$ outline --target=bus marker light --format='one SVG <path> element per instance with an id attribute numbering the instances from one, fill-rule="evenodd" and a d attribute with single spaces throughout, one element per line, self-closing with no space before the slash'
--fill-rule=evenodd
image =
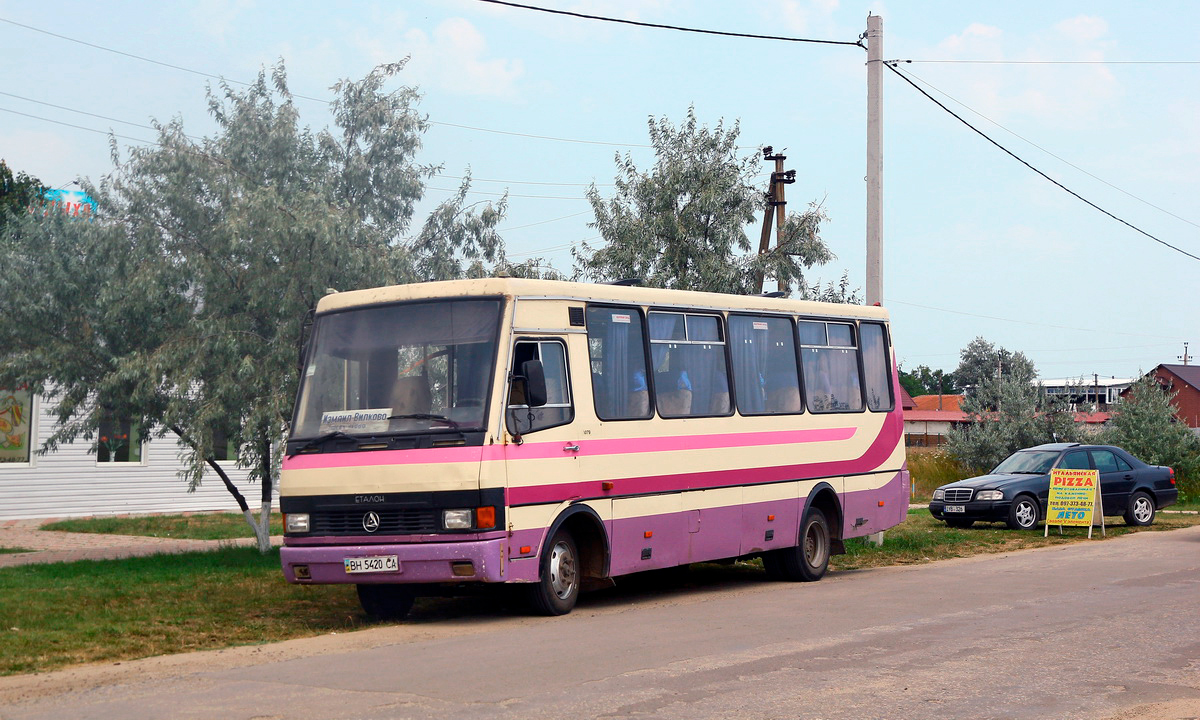
<path id="1" fill-rule="evenodd" d="M 884 507 L 885 505 L 885 501 L 881 500 L 877 502 L 879 507 Z"/>
<path id="2" fill-rule="evenodd" d="M 532 550 L 531 546 L 521 546 L 519 550 L 519 554 L 524 555 L 531 554 Z"/>
<path id="3" fill-rule="evenodd" d="M 653 535 L 653 531 L 645 531 L 644 534 L 644 538 L 650 539 Z"/>
<path id="4" fill-rule="evenodd" d="M 496 513 L 494 505 L 476 508 L 476 525 L 477 529 L 489 529 L 495 527 L 496 523 Z"/>
<path id="5" fill-rule="evenodd" d="M 472 562 L 453 562 L 451 565 L 452 572 L 454 576 L 463 577 L 471 577 L 475 575 L 475 570 Z"/>
<path id="6" fill-rule="evenodd" d="M 769 514 L 771 515 L 768 515 L 767 519 L 770 523 L 774 521 L 776 517 L 774 514 Z"/>
<path id="7" fill-rule="evenodd" d="M 610 481 L 603 481 L 601 485 L 602 485 L 602 490 L 607 491 L 612 490 L 614 486 L 614 483 Z"/>

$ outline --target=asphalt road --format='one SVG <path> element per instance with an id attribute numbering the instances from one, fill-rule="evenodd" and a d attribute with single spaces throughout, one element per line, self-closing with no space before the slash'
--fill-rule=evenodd
<path id="1" fill-rule="evenodd" d="M 30 718 L 808 718 L 864 720 L 874 718 L 1194 718 L 1200 716 L 1200 527 L 912 567 L 831 574 L 818 584 L 775 584 L 739 572 L 714 571 L 684 590 L 664 590 L 662 578 L 586 597 L 570 616 L 545 620 L 493 609 L 483 600 L 451 601 L 451 615 L 345 635 L 0 680 L 0 718 Z"/>

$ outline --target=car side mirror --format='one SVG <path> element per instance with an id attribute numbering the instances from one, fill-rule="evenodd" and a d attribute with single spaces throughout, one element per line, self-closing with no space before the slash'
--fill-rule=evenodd
<path id="1" fill-rule="evenodd" d="M 530 360 L 522 363 L 521 371 L 525 384 L 525 390 L 526 404 L 532 407 L 540 407 L 547 404 L 547 389 L 543 366 L 540 360 Z"/>

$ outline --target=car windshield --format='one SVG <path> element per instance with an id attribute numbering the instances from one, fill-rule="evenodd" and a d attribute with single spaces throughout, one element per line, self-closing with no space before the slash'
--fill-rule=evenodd
<path id="1" fill-rule="evenodd" d="M 485 405 L 496 356 L 500 306 L 499 300 L 448 300 L 367 307 L 318 316 L 297 406 L 292 439 L 309 439 L 332 434 L 363 436 L 483 428 Z"/>
<path id="2" fill-rule="evenodd" d="M 1010 456 L 999 464 L 992 473 L 997 474 L 1042 474 L 1049 473 L 1055 461 L 1059 456 L 1059 451 L 1020 451 Z"/>

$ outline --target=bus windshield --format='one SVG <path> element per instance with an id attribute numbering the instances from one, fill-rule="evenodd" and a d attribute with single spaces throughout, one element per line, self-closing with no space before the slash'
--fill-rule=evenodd
<path id="1" fill-rule="evenodd" d="M 294 439 L 312 438 L 329 433 L 356 435 L 384 435 L 484 428 L 484 410 L 496 357 L 500 300 L 445 300 L 370 307 L 318 316 L 303 378 L 292 433 Z"/>

